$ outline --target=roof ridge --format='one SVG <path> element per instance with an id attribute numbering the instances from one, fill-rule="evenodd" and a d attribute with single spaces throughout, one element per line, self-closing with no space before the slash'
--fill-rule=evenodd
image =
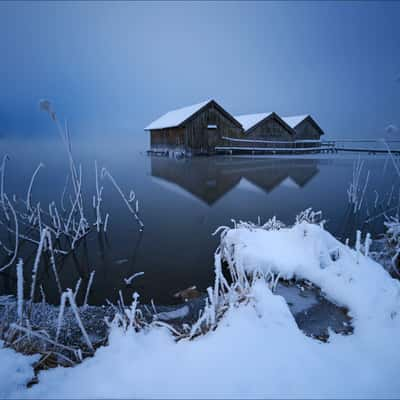
<path id="1" fill-rule="evenodd" d="M 296 127 L 298 125 L 307 118 L 312 116 L 309 114 L 305 114 L 301 115 L 297 115 L 287 116 L 281 117 L 283 121 L 289 125 L 292 128 Z"/>
<path id="2" fill-rule="evenodd" d="M 153 121 L 147 126 L 146 125 L 145 130 L 152 130 L 170 128 L 177 127 L 206 105 L 215 100 L 213 99 L 208 99 L 208 100 L 169 111 L 165 113 L 158 118 Z"/>
<path id="3" fill-rule="evenodd" d="M 255 113 L 251 114 L 235 115 L 234 118 L 244 127 L 242 128 L 246 131 L 250 129 L 269 116 L 275 112 L 265 112 L 263 113 Z"/>

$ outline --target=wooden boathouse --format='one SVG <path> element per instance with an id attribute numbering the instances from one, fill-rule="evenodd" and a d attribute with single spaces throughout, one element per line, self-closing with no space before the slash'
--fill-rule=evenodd
<path id="1" fill-rule="evenodd" d="M 283 118 L 274 112 L 263 113 L 240 115 L 234 117 L 242 124 L 244 131 L 244 135 L 240 138 L 223 137 L 224 143 L 216 148 L 218 152 L 231 154 L 235 153 L 268 154 L 286 154 L 321 151 L 328 151 L 332 150 L 332 146 L 327 146 L 321 147 L 320 136 L 324 133 L 309 115 Z"/>
<path id="2" fill-rule="evenodd" d="M 324 132 L 314 119 L 313 119 L 311 115 L 303 115 L 299 116 L 283 117 L 282 119 L 287 123 L 285 124 L 289 125 L 295 132 L 294 140 L 320 140 L 321 136 L 324 135 Z"/>
<path id="3" fill-rule="evenodd" d="M 150 132 L 151 151 L 160 153 L 181 152 L 185 154 L 212 154 L 216 152 L 215 148 L 222 143 L 222 137 L 227 136 L 227 137 L 240 138 L 243 132 L 243 129 L 240 123 L 214 100 L 208 100 L 201 103 L 168 112 L 148 125 L 145 130 Z"/>
<path id="4" fill-rule="evenodd" d="M 164 155 L 190 155 L 224 153 L 232 154 L 236 152 L 243 153 L 294 153 L 322 151 L 333 151 L 334 143 L 321 143 L 321 137 L 325 133 L 314 119 L 309 115 L 294 116 L 281 118 L 277 113 L 271 112 L 233 116 L 212 99 L 196 104 L 168 112 L 149 124 L 145 130 L 150 132 L 151 149 L 148 153 Z"/>
<path id="5" fill-rule="evenodd" d="M 242 124 L 244 131 L 244 136 L 248 139 L 260 139 L 292 142 L 296 133 L 289 125 L 274 112 L 269 112 L 267 113 L 250 114 L 235 116 L 235 118 Z"/>

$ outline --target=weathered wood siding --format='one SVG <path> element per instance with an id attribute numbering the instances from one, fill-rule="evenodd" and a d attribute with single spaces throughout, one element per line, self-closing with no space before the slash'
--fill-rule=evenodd
<path id="1" fill-rule="evenodd" d="M 245 136 L 249 139 L 255 139 L 277 141 L 293 141 L 293 134 L 285 127 L 274 117 L 266 119 L 249 131 Z"/>
<path id="2" fill-rule="evenodd" d="M 169 128 L 157 130 L 151 130 L 151 149 L 158 149 L 190 151 L 194 154 L 210 154 L 215 152 L 215 146 L 223 144 L 222 136 L 227 136 L 239 138 L 243 133 L 243 129 L 222 112 L 214 103 L 210 103 L 207 107 L 195 114 L 181 126 L 176 128 Z M 210 125 L 217 128 L 209 128 Z"/>
<path id="3" fill-rule="evenodd" d="M 186 131 L 188 147 L 195 153 L 213 153 L 215 146 L 223 144 L 222 137 L 226 136 L 238 138 L 242 135 L 243 130 L 230 119 L 211 103 L 209 106 L 196 115 L 186 123 Z M 208 125 L 216 125 L 217 129 L 208 129 Z"/>
<path id="4" fill-rule="evenodd" d="M 151 142 L 151 149 L 177 149 L 184 148 L 185 142 L 185 131 L 184 127 L 179 127 L 175 128 L 170 128 L 158 130 L 150 130 Z"/>
<path id="5" fill-rule="evenodd" d="M 294 129 L 296 133 L 295 136 L 295 140 L 319 140 L 320 138 L 320 132 L 311 121 L 307 118 L 294 128 Z"/>

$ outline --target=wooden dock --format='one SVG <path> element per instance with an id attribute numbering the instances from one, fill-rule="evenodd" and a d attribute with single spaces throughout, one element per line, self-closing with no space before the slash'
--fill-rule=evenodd
<path id="1" fill-rule="evenodd" d="M 356 152 L 360 153 L 377 154 L 387 154 L 390 152 L 386 149 L 376 149 L 356 148 L 352 148 L 336 147 L 336 152 Z M 392 149 L 391 148 L 390 153 L 396 155 L 400 155 L 400 149 Z"/>
<path id="2" fill-rule="evenodd" d="M 301 148 L 287 147 L 256 147 L 234 146 L 216 146 L 215 149 L 217 153 L 233 154 L 236 153 L 261 154 L 295 154 L 318 153 L 331 153 L 336 152 L 334 148 L 326 146 L 312 147 Z"/>
<path id="3" fill-rule="evenodd" d="M 228 144 L 221 146 L 216 146 L 214 150 L 218 153 L 233 154 L 301 154 L 324 153 L 330 153 L 349 152 L 373 154 L 388 154 L 389 152 L 394 155 L 400 155 L 400 149 L 393 149 L 377 148 L 349 147 L 347 143 L 357 143 L 380 144 L 384 143 L 383 140 L 369 139 L 362 140 L 358 139 L 353 140 L 349 139 L 339 140 L 341 139 L 331 140 L 309 140 L 287 141 L 276 141 L 249 139 L 239 139 L 227 137 L 222 137 Z M 399 140 L 389 140 L 386 142 L 400 142 Z M 338 145 L 338 143 L 346 143 L 346 145 Z"/>

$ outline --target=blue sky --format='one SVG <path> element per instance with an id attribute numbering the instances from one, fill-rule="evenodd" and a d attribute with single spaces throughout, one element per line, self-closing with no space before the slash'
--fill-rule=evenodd
<path id="1" fill-rule="evenodd" d="M 400 72 L 400 2 L 147 2 L 96 3 L 92 2 L 36 2 L 0 2 L 0 133 L 35 135 L 48 130 L 50 123 L 38 110 L 38 99 L 45 98 L 51 99 L 60 115 L 67 117 L 78 134 L 96 134 L 113 129 L 136 133 L 142 138 L 142 128 L 165 111 L 215 97 L 231 114 L 272 111 L 285 115 L 312 113 L 331 137 L 378 137 L 384 135 L 384 128 L 391 123 L 400 125 Z"/>

